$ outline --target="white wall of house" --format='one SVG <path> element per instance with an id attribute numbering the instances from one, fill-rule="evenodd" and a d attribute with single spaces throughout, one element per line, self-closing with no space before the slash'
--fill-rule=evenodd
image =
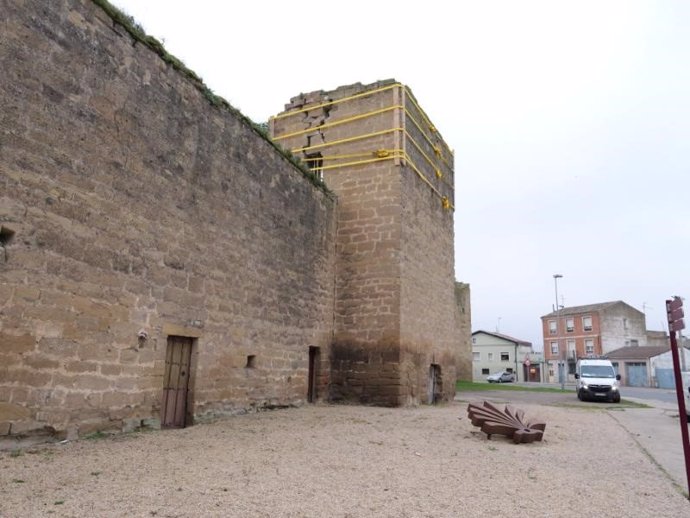
<path id="1" fill-rule="evenodd" d="M 492 335 L 479 332 L 472 335 L 473 367 L 473 381 L 481 381 L 485 380 L 489 373 L 493 373 L 504 370 L 511 372 L 516 372 L 516 343 Z M 522 380 L 522 363 L 525 354 L 531 352 L 531 347 L 517 345 L 517 370 L 520 382 Z"/>
<path id="2" fill-rule="evenodd" d="M 651 361 L 652 368 L 673 368 L 673 363 L 671 351 L 670 350 L 660 355 L 658 355 L 650 359 Z M 686 370 L 690 370 L 690 350 L 686 349 L 684 350 Z M 681 351 L 679 348 L 679 354 Z M 679 358 L 680 360 L 680 353 Z"/>
<path id="3" fill-rule="evenodd" d="M 647 335 L 645 314 L 624 303 L 620 303 L 604 309 L 600 313 L 600 332 L 602 343 L 602 350 L 603 354 L 627 346 L 647 346 Z"/>

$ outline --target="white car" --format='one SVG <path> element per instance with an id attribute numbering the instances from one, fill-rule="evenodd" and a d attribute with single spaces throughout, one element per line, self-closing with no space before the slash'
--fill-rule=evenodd
<path id="1" fill-rule="evenodd" d="M 494 383 L 515 382 L 515 374 L 505 371 L 500 371 L 490 375 L 486 378 L 489 383 Z"/>

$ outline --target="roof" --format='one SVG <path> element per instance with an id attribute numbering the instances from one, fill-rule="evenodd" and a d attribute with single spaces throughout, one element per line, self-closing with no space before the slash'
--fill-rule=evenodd
<path id="1" fill-rule="evenodd" d="M 606 354 L 607 359 L 647 359 L 670 351 L 670 346 L 629 346 L 617 349 Z"/>
<path id="2" fill-rule="evenodd" d="M 620 300 L 614 301 L 592 304 L 579 306 L 565 307 L 558 312 L 554 311 L 543 316 L 540 318 L 572 315 L 584 313 L 592 313 L 608 309 L 619 304 L 623 304 L 639 312 L 639 310 Z"/>
<path id="3" fill-rule="evenodd" d="M 508 335 L 503 334 L 494 332 L 490 332 L 482 330 L 478 330 L 472 333 L 473 336 L 478 333 L 482 333 L 496 337 L 521 345 L 532 347 L 532 343 L 512 337 Z"/>

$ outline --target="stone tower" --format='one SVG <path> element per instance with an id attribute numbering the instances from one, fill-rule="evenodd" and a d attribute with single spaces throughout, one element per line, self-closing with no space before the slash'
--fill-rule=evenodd
<path id="1" fill-rule="evenodd" d="M 283 112 L 270 119 L 270 130 L 273 140 L 306 162 L 338 197 L 336 252 L 334 333 L 330 354 L 330 399 L 391 406 L 448 400 L 454 396 L 461 339 L 458 330 L 462 319 L 455 297 L 453 241 L 454 177 L 453 154 L 407 87 L 391 79 L 367 85 L 356 84 L 329 91 L 318 91 L 293 97 Z"/>

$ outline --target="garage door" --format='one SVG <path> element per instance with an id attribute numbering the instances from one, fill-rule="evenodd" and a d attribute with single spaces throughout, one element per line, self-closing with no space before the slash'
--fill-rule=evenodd
<path id="1" fill-rule="evenodd" d="M 646 363 L 626 363 L 626 377 L 628 386 L 632 386 L 643 387 L 648 386 L 647 370 Z"/>
<path id="2" fill-rule="evenodd" d="M 659 388 L 670 389 L 675 388 L 675 379 L 672 367 L 663 369 L 657 368 L 656 371 L 657 383 Z"/>

